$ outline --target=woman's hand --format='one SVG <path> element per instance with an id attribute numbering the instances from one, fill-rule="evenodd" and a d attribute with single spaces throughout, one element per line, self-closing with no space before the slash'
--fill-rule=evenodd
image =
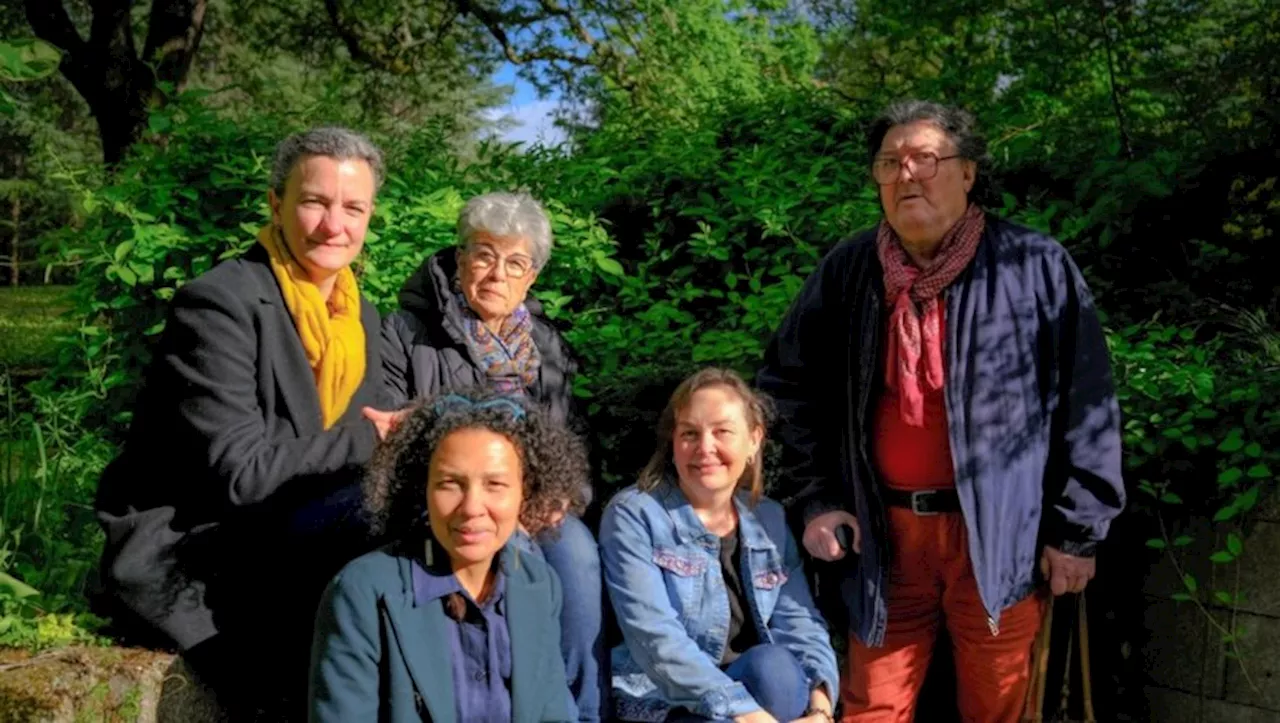
<path id="1" fill-rule="evenodd" d="M 410 410 L 404 409 L 388 412 L 365 406 L 361 409 L 363 416 L 374 424 L 379 441 L 384 441 L 390 433 L 394 431 L 408 414 Z"/>
<path id="2" fill-rule="evenodd" d="M 737 716 L 733 719 L 735 723 L 779 723 L 773 716 L 763 709 L 760 709 L 743 715 Z"/>
<path id="3" fill-rule="evenodd" d="M 806 525 L 802 539 L 804 547 L 813 557 L 826 561 L 835 561 L 843 558 L 846 553 L 837 539 L 836 530 L 843 525 L 849 526 L 853 531 L 851 548 L 854 553 L 861 553 L 861 538 L 859 525 L 855 516 L 845 510 L 835 510 L 816 517 Z"/>
<path id="4" fill-rule="evenodd" d="M 827 693 L 825 683 L 811 691 L 807 714 L 790 723 L 835 723 L 832 703 L 830 697 Z"/>

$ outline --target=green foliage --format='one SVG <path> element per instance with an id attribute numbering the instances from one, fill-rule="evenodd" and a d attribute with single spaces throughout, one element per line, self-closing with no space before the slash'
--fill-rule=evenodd
<path id="1" fill-rule="evenodd" d="M 83 583 L 100 543 L 88 512 L 94 480 L 124 424 L 168 301 L 180 285 L 251 245 L 266 216 L 265 183 L 273 145 L 289 132 L 326 120 L 356 124 L 384 144 L 390 169 L 358 268 L 361 287 L 384 312 L 393 308 L 400 285 L 429 253 L 453 244 L 456 214 L 467 197 L 488 190 L 527 187 L 548 205 L 557 242 L 551 263 L 533 288 L 583 362 L 576 392 L 587 404 L 604 496 L 630 480 L 653 449 L 652 425 L 673 384 L 695 367 L 717 363 L 753 374 L 765 343 L 816 261 L 839 240 L 879 221 L 877 191 L 866 175 L 865 122 L 891 100 L 914 94 L 969 105 L 991 141 L 992 209 L 1061 239 L 1083 266 L 1105 315 L 1121 401 L 1132 509 L 1155 527 L 1146 549 L 1179 559 L 1196 542 L 1185 520 L 1214 520 L 1213 565 L 1237 565 L 1244 554 L 1251 515 L 1268 497 L 1280 462 L 1278 287 L 1261 269 L 1273 258 L 1280 211 L 1274 171 L 1274 75 L 1280 12 L 1260 2 L 1059 3 L 1050 8 L 1020 0 L 964 8 L 915 0 L 805 3 L 805 15 L 778 1 L 646 3 L 561 3 L 567 11 L 524 28 L 512 52 L 567 53 L 576 17 L 596 41 L 575 63 L 525 65 L 521 71 L 588 105 L 568 150 L 463 142 L 494 97 L 488 85 L 457 81 L 460 67 L 489 68 L 472 17 L 456 27 L 430 2 L 401 18 L 394 3 L 374 2 L 348 18 L 371 53 L 408 66 L 409 74 L 353 69 L 333 47 L 274 53 L 305 35 L 311 14 L 274 2 L 234 6 L 262 34 L 248 39 L 212 21 L 217 52 L 194 70 L 195 88 L 151 115 L 150 132 L 110 179 L 44 140 L 26 146 L 32 166 L 6 173 L 16 184 L 57 175 L 75 202 L 46 204 L 43 241 L 78 272 L 74 317 L 54 370 L 8 417 L 9 491 L 0 533 L 1 571 L 41 592 L 39 609 L 67 616 L 83 609 Z M 1239 592 L 1182 569 L 1178 599 L 1207 608 L 1239 604 Z M 452 114 L 417 104 L 424 97 L 450 108 L 449 94 L 426 75 L 436 66 L 461 95 Z M 28 140 L 54 122 L 32 110 L 11 135 Z M 426 30 L 443 32 L 437 55 L 405 56 Z M 495 2 L 509 24 L 544 4 Z M 1222 628 L 1222 639 L 1235 646 L 1238 631 Z"/>
<path id="2" fill-rule="evenodd" d="M 0 509 L 0 645 L 38 648 L 98 640 L 93 633 L 101 623 L 86 611 L 87 585 L 101 548 L 100 534 L 90 506 L 98 474 L 112 452 L 112 446 L 82 424 L 85 410 L 100 398 L 82 388 L 53 393 L 47 384 L 34 384 L 28 394 L 14 389 L 8 375 L 0 375 L 0 398 L 6 403 L 0 422 L 0 489 L 6 491 Z"/>
<path id="3" fill-rule="evenodd" d="M 1234 365 L 1224 350 L 1230 343 L 1249 345 L 1253 340 L 1224 334 L 1208 338 L 1190 326 L 1181 329 L 1155 321 L 1126 328 L 1110 339 L 1125 422 L 1126 472 L 1139 493 L 1132 500 L 1133 508 L 1156 519 L 1160 535 L 1146 540 L 1146 547 L 1166 555 L 1181 577 L 1183 589 L 1172 594 L 1173 600 L 1196 604 L 1238 660 L 1246 679 L 1252 684 L 1238 650 L 1240 631 L 1223 626 L 1208 610 L 1211 605 L 1232 609 L 1240 602 L 1240 591 L 1227 584 L 1228 575 L 1214 575 L 1217 584 L 1209 589 L 1180 563 L 1184 549 L 1196 542 L 1192 534 L 1175 534 L 1169 530 L 1193 519 L 1211 519 L 1221 547 L 1208 554 L 1212 565 L 1232 565 L 1246 552 L 1243 540 L 1249 514 L 1274 491 L 1275 473 L 1280 456 L 1275 443 L 1280 437 L 1280 384 L 1275 376 L 1257 375 L 1258 349 L 1247 350 Z"/>
<path id="4" fill-rule="evenodd" d="M 70 309 L 69 291 L 66 286 L 0 288 L 0 368 L 12 368 L 38 371 L 51 366 L 56 360 L 59 336 L 70 331 L 75 325 L 65 314 Z"/>
<path id="5" fill-rule="evenodd" d="M 47 43 L 34 38 L 0 40 L 0 81 L 11 82 L 20 82 L 38 80 L 56 72 L 62 54 L 57 49 Z M 13 115 L 16 111 L 15 100 L 0 88 L 0 115 Z"/>

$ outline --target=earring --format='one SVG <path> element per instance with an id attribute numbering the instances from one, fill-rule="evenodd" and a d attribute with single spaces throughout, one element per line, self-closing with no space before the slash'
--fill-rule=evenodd
<path id="1" fill-rule="evenodd" d="M 432 539 L 428 539 L 425 543 L 425 559 L 427 567 L 429 568 L 433 566 L 433 549 L 434 547 Z"/>

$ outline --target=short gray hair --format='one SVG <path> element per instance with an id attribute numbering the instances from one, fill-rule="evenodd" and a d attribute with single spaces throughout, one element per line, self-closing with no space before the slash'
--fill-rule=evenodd
<path id="1" fill-rule="evenodd" d="M 969 199 L 985 207 L 995 202 L 996 198 L 987 173 L 990 161 L 986 139 L 978 132 L 974 116 L 964 109 L 935 102 L 914 99 L 896 102 L 890 105 L 874 120 L 867 138 L 868 158 L 873 161 L 878 153 L 885 137 L 893 127 L 919 121 L 932 123 L 946 134 L 957 147 L 957 152 L 962 158 L 975 162 L 978 170 L 974 185 L 967 195 Z"/>
<path id="2" fill-rule="evenodd" d="M 301 159 L 312 156 L 323 156 L 339 160 L 362 160 L 368 164 L 374 176 L 375 193 L 384 180 L 384 165 L 381 151 L 373 142 L 363 135 L 342 127 L 319 127 L 287 137 L 277 145 L 270 175 L 270 187 L 279 196 L 283 196 L 288 178 Z"/>
<path id="3" fill-rule="evenodd" d="M 460 212 L 457 232 L 459 245 L 466 247 L 478 233 L 486 233 L 495 237 L 523 237 L 528 239 L 535 269 L 542 269 L 549 259 L 553 241 L 549 217 L 540 203 L 526 193 L 492 192 L 471 198 Z"/>
<path id="4" fill-rule="evenodd" d="M 975 118 L 964 109 L 924 100 L 903 100 L 888 106 L 873 122 L 867 140 L 869 157 L 873 160 L 879 151 L 885 137 L 893 127 L 919 121 L 928 121 L 943 131 L 957 147 L 958 153 L 964 158 L 984 165 L 987 161 L 987 141 L 977 130 Z"/>

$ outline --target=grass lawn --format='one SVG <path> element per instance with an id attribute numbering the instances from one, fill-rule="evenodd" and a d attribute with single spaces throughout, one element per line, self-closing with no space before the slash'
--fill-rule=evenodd
<path id="1" fill-rule="evenodd" d="M 26 287 L 0 287 L 0 368 L 8 368 L 26 372 L 37 371 L 56 362 L 56 337 L 74 328 L 73 322 L 61 315 L 70 307 L 70 286 L 30 286 Z"/>

